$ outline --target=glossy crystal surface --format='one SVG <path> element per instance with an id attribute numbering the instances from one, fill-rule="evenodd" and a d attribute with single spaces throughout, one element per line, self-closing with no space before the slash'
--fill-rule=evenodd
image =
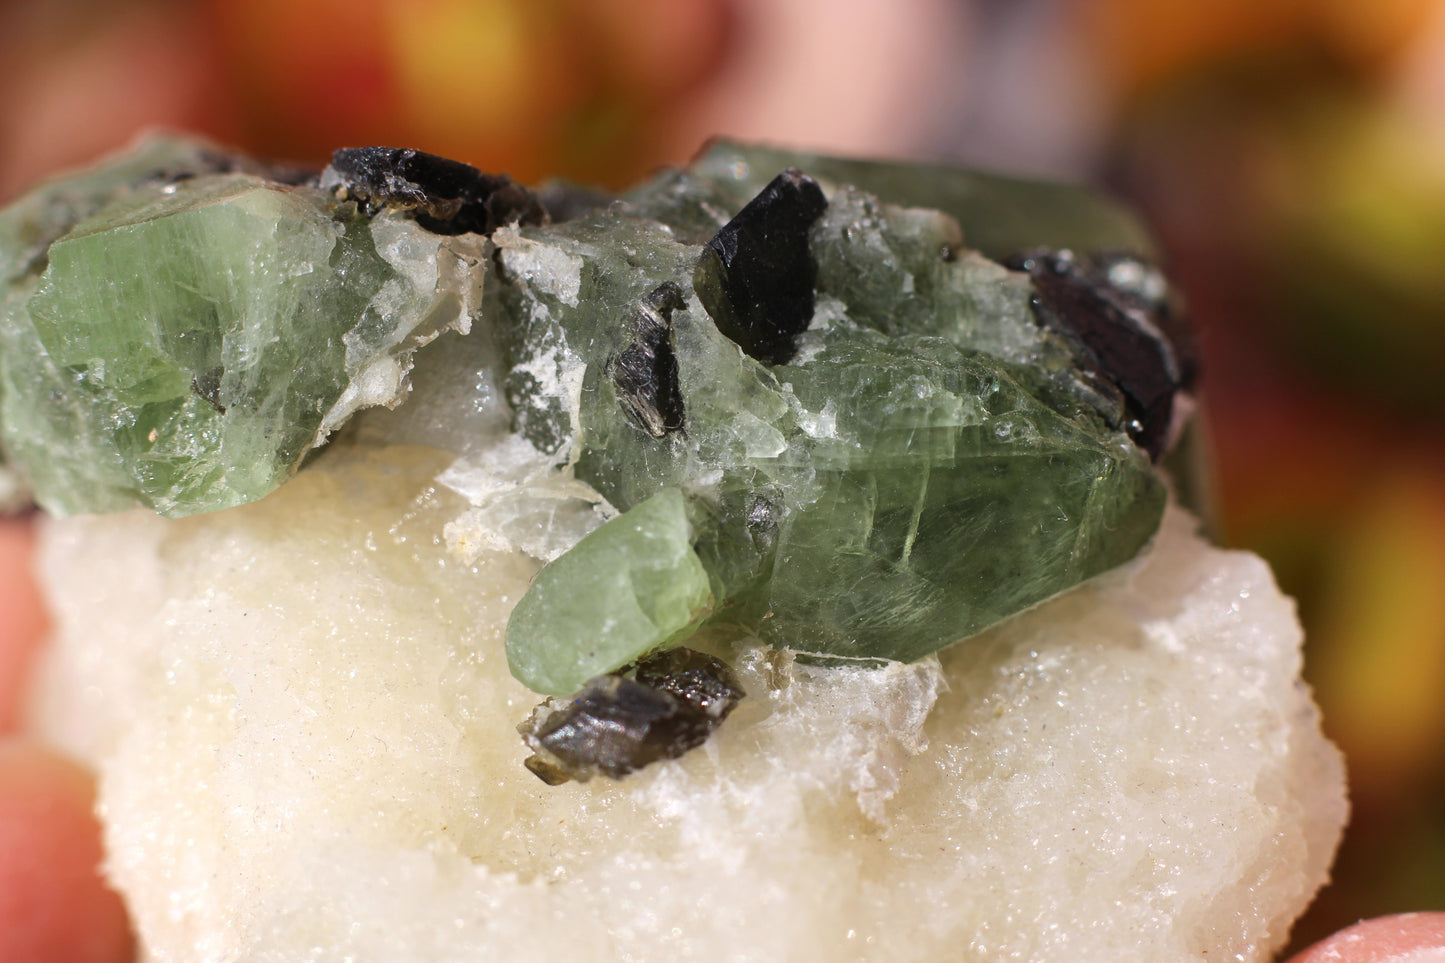
<path id="1" fill-rule="evenodd" d="M 830 658 L 915 660 L 1133 557 L 1155 532 L 1165 495 L 1147 455 L 1127 436 L 1122 395 L 1087 372 L 1074 345 L 1038 319 L 1031 278 L 966 248 L 967 233 L 940 211 L 901 207 L 852 186 L 833 186 L 822 214 L 804 199 L 794 205 L 802 231 L 789 251 L 784 217 L 771 209 L 765 265 L 809 256 L 816 270 L 809 323 L 782 348 L 776 328 L 738 335 L 740 314 L 727 309 L 718 250 L 750 235 L 726 220 L 747 218 L 758 204 L 727 207 L 756 183 L 775 202 L 784 177 L 768 182 L 769 166 L 804 168 L 811 158 L 754 154 L 740 183 L 717 171 L 717 148 L 693 172 L 667 175 L 630 196 L 633 207 L 597 212 L 570 223 L 497 236 L 512 370 L 509 388 L 521 430 L 627 514 L 661 492 L 677 491 L 686 503 L 697 554 L 713 586 L 713 623 L 732 623 L 772 644 Z M 559 694 L 677 638 L 660 630 L 610 638 L 604 658 L 583 631 L 569 636 L 525 600 L 507 635 L 514 666 L 535 652 L 556 671 L 518 674 L 530 686 Z M 596 591 L 561 566 L 565 557 L 540 573 L 528 596 L 586 592 L 598 624 L 622 625 L 634 602 L 624 593 Z M 619 379 L 618 359 L 655 358 L 658 383 L 677 384 L 678 412 L 650 412 L 632 363 Z M 746 291 L 746 312 L 767 316 L 766 269 Z M 797 317 L 796 292 L 783 275 L 774 316 Z M 1097 229 L 1102 246 L 1128 241 L 1121 217 Z M 640 348 L 665 328 L 668 357 Z"/>
<path id="2" fill-rule="evenodd" d="M 474 237 L 460 253 L 404 218 L 364 216 L 317 190 L 238 170 L 208 170 L 202 149 L 164 142 L 146 146 L 107 169 L 40 191 L 5 212 L 0 235 L 40 234 L 41 242 L 4 248 L 7 286 L 0 321 L 0 376 L 5 448 L 31 475 L 39 502 L 56 513 L 117 510 L 139 504 L 171 516 L 226 508 L 266 495 L 293 473 L 306 453 L 359 407 L 399 400 L 411 350 L 449 326 L 466 326 L 464 308 L 480 278 L 481 248 Z M 54 210 L 46 231 L 36 232 L 25 223 Z M 85 204 L 67 201 L 93 183 Z"/>
<path id="3" fill-rule="evenodd" d="M 557 221 L 525 187 L 438 157 L 398 149 L 343 150 L 320 176 L 270 170 L 193 145 L 162 140 L 108 166 L 38 190 L 0 216 L 5 288 L 0 315 L 0 389 L 6 453 L 29 474 L 40 502 L 57 513 L 108 511 L 139 504 L 175 516 L 231 507 L 269 494 L 358 409 L 405 401 L 414 351 L 449 328 L 465 336 L 424 364 L 462 425 L 485 391 L 504 392 L 519 447 L 515 498 L 495 490 L 469 492 L 477 511 L 450 528 L 453 538 L 532 544 L 546 564 L 516 609 L 506 639 L 512 671 L 535 690 L 559 695 L 711 624 L 824 659 L 913 661 L 1134 557 L 1158 527 L 1165 495 L 1150 459 L 1168 432 L 1179 374 L 1142 233 L 1126 214 L 1085 192 L 942 168 L 832 159 L 718 143 L 689 170 L 668 172 L 608 204 L 555 203 Z M 466 491 L 468 443 L 449 475 Z M 1049 274 L 1006 268 L 1024 253 Z"/>

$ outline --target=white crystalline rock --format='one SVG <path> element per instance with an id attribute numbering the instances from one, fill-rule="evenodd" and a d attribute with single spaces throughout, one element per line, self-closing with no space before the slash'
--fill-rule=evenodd
<path id="1" fill-rule="evenodd" d="M 1257 557 L 1209 548 L 1173 510 L 1150 555 L 931 660 L 883 669 L 805 667 L 774 651 L 743 649 L 737 663 L 748 697 L 705 747 L 627 778 L 548 788 L 521 766 L 526 752 L 514 728 L 538 700 L 509 677 L 501 645 L 505 618 L 538 566 L 527 554 L 484 548 L 461 565 L 440 533 L 470 505 L 435 479 L 455 458 L 436 449 L 339 445 L 263 502 L 171 522 L 139 513 L 48 522 L 42 564 L 59 625 L 37 725 L 98 766 L 111 877 L 127 896 L 149 961 L 425 961 L 1268 960 L 1325 876 L 1345 817 L 1342 768 L 1300 680 L 1300 635 L 1293 610 Z"/>
<path id="2" fill-rule="evenodd" d="M 581 288 L 581 278 L 584 262 L 582 258 L 569 254 L 557 245 L 542 244 L 522 236 L 518 227 L 514 224 L 503 226 L 494 233 L 493 238 L 504 266 L 512 276 L 546 294 L 552 295 L 573 308 L 578 304 Z"/>
<path id="3" fill-rule="evenodd" d="M 407 379 L 415 350 L 447 332 L 469 333 L 473 315 L 480 310 L 487 258 L 492 246 L 486 238 L 476 235 L 440 236 L 417 230 L 412 220 L 400 214 L 387 212 L 373 218 L 369 227 L 378 252 L 396 273 L 376 294 L 368 307 L 382 322 L 383 340 L 376 340 L 377 324 L 363 325 L 344 336 L 347 370 L 352 373 L 347 386 L 328 411 L 317 431 L 315 446 L 321 446 L 358 411 L 374 406 L 395 407 L 407 398 Z"/>
<path id="4" fill-rule="evenodd" d="M 475 563 L 484 550 L 519 550 L 545 563 L 562 555 L 616 512 L 595 489 L 574 477 L 570 467 L 558 468 L 555 458 L 544 455 L 519 435 L 511 435 L 499 443 L 472 456 L 462 456 L 437 477 L 438 483 L 466 498 L 473 507 L 444 526 L 443 533 L 450 551 L 465 564 Z"/>

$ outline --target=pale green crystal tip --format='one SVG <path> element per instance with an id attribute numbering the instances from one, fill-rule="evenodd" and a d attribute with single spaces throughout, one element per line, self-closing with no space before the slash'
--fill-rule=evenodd
<path id="1" fill-rule="evenodd" d="M 680 490 L 667 488 L 603 525 L 546 568 L 514 610 L 507 628 L 507 652 L 511 674 L 538 693 L 561 695 L 575 691 L 581 682 L 637 659 L 636 639 L 657 640 L 656 648 L 691 634 L 713 610 L 714 600 L 708 574 L 693 547 L 694 535 Z"/>

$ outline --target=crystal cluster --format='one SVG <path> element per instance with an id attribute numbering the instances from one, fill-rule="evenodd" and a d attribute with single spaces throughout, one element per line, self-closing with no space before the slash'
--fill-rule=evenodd
<path id="1" fill-rule="evenodd" d="M 43 575 L 58 624 L 34 725 L 99 768 L 109 861 L 150 959 L 589 960 L 1268 959 L 1326 874 L 1344 816 L 1343 773 L 1299 678 L 1299 626 L 1260 561 L 1208 547 L 1167 499 L 1156 466 L 1179 431 L 1192 364 L 1168 293 L 1134 221 L 1088 193 L 938 168 L 830 159 L 726 144 L 617 198 L 556 184 L 536 192 L 444 159 L 390 147 L 341 150 L 321 173 L 269 169 L 187 142 L 156 141 L 104 168 L 43 187 L 0 215 L 0 440 L 53 518 L 43 530 Z"/>
<path id="2" fill-rule="evenodd" d="M 197 146 L 160 140 L 103 169 L 34 192 L 1 217 L 0 393 L 6 451 L 28 471 L 41 504 L 60 513 L 114 510 L 140 503 L 172 517 L 230 507 L 268 495 L 358 409 L 404 402 L 415 351 L 448 329 L 494 339 L 515 430 L 551 462 L 556 488 L 582 482 L 606 523 L 550 561 L 517 607 L 506 640 L 512 671 L 534 690 L 558 695 L 715 624 L 732 625 L 773 645 L 834 659 L 916 660 L 1134 557 L 1154 534 L 1165 495 L 1153 465 L 1176 426 L 1174 397 L 1190 376 L 1164 287 L 1125 218 L 1086 195 L 951 172 L 716 147 L 689 170 L 667 173 L 612 202 L 560 186 L 538 196 L 505 178 L 410 150 L 343 149 L 319 176 L 258 168 Z"/>

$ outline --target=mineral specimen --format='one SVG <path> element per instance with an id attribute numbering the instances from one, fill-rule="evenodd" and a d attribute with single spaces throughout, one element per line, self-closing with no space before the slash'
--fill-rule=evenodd
<path id="1" fill-rule="evenodd" d="M 160 141 L 102 170 L 39 190 L 0 218 L 6 249 L 0 325 L 0 393 L 5 445 L 53 512 L 105 511 L 139 503 L 174 516 L 233 506 L 268 494 L 357 409 L 404 401 L 415 349 L 450 329 L 496 342 L 515 429 L 547 458 L 560 489 L 583 482 L 608 520 L 546 565 L 515 610 L 506 641 L 513 672 L 534 690 L 559 695 L 711 625 L 728 625 L 775 645 L 830 659 L 914 661 L 1134 557 L 1155 532 L 1165 491 L 1152 465 L 1176 428 L 1173 397 L 1188 381 L 1166 290 L 1124 218 L 1086 196 L 959 173 L 717 146 L 690 170 L 668 173 L 609 204 L 554 189 L 556 224 L 536 195 L 506 178 L 411 150 L 343 149 L 317 177 L 271 177 L 198 147 Z M 1000 264 L 995 248 L 1027 235 L 1021 254 Z M 968 249 L 978 228 L 990 252 Z"/>
<path id="2" fill-rule="evenodd" d="M 386 148 L 345 152 L 319 177 L 265 171 L 193 146 L 160 142 L 103 171 L 49 186 L 0 217 L 5 252 L 0 357 L 4 444 L 48 504 L 85 513 L 45 524 L 42 565 L 57 624 L 34 726 L 99 769 L 110 876 L 128 899 L 146 959 L 565 960 L 1267 960 L 1325 875 L 1344 815 L 1342 771 L 1300 680 L 1298 623 L 1258 559 L 1209 547 L 1164 499 L 1149 456 L 1168 447 L 1190 366 L 1146 245 L 1123 215 L 1083 194 L 954 172 L 790 155 L 726 145 L 617 199 L 559 186 L 535 194 L 443 160 Z M 508 670 L 560 693 L 524 730 L 545 777 L 642 770 L 549 789 L 526 771 L 514 727 L 536 698 Z M 300 411 L 305 433 L 263 428 Z M 923 654 L 980 627 L 970 644 Z"/>

